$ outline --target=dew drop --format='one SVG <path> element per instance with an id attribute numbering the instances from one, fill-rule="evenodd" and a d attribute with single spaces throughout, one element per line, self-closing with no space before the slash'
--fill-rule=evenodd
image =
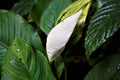
<path id="1" fill-rule="evenodd" d="M 14 61 L 10 61 L 11 65 L 13 62 Z"/>
<path id="2" fill-rule="evenodd" d="M 20 52 L 20 49 L 17 49 L 18 52 Z"/>
<path id="3" fill-rule="evenodd" d="M 27 47 L 30 47 L 28 46 L 30 45 L 26 44 Z"/>
<path id="4" fill-rule="evenodd" d="M 118 64 L 117 67 L 118 70 L 120 70 L 120 64 Z"/>

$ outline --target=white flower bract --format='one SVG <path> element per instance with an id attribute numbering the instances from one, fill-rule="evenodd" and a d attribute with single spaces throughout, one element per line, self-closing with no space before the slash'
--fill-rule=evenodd
<path id="1" fill-rule="evenodd" d="M 64 50 L 65 46 L 67 43 L 74 30 L 75 27 L 81 14 L 82 14 L 82 10 L 80 10 L 80 11 L 72 15 L 65 19 L 54 27 L 50 32 L 48 35 L 47 39 L 46 48 L 49 61 L 52 62 L 56 56 L 60 54 Z"/>

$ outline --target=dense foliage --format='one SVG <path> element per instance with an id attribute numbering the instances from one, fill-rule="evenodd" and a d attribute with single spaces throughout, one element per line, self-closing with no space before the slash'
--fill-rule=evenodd
<path id="1" fill-rule="evenodd" d="M 0 0 L 0 79 L 3 80 L 120 80 L 120 44 L 120 28 L 119 30 L 120 24 L 120 0 L 43 0 Z"/>

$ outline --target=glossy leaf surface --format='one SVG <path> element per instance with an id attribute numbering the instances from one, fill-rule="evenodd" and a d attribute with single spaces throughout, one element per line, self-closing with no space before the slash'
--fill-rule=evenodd
<path id="1" fill-rule="evenodd" d="M 50 66 L 46 57 L 39 51 L 32 48 L 31 45 L 29 45 L 26 41 L 16 38 L 18 39 L 15 39 L 12 45 L 8 50 L 5 56 L 2 67 L 2 80 L 56 80 L 51 70 Z"/>
<path id="2" fill-rule="evenodd" d="M 85 39 L 85 40 L 86 56 L 89 57 L 92 53 L 94 51 L 100 46 L 109 38 L 120 28 L 120 22 L 119 24 L 120 14 L 119 16 L 120 12 L 120 3 L 110 3 L 108 4 L 107 4 L 98 10 L 93 17 L 91 21 L 89 26 L 88 27 L 87 35 Z"/>
<path id="3" fill-rule="evenodd" d="M 33 46 L 37 49 L 38 49 L 43 52 L 44 52 L 43 46 L 42 45 L 41 40 L 38 34 L 34 29 L 35 28 L 31 28 L 33 27 L 27 23 L 22 17 L 11 12 L 4 10 L 0 10 L 0 66 L 3 59 L 8 47 L 10 46 L 14 39 L 16 37 L 20 38 L 27 41 L 27 42 L 32 44 L 32 46 Z"/>

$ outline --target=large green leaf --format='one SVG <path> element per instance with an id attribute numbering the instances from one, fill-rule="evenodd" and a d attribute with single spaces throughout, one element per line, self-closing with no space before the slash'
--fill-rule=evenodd
<path id="1" fill-rule="evenodd" d="M 44 51 L 42 45 L 41 40 L 38 34 L 33 27 L 26 22 L 22 17 L 11 12 L 4 10 L 0 10 L 0 44 L 7 47 L 8 46 L 9 46 L 15 37 L 18 37 L 23 39 L 27 41 L 32 44 L 35 48 L 40 49 L 42 51 Z"/>
<path id="2" fill-rule="evenodd" d="M 120 71 L 120 54 L 115 54 L 111 56 L 109 56 L 106 58 L 105 58 L 100 62 L 94 66 L 92 70 L 88 73 L 84 80 L 120 80 L 120 75 L 119 77 Z"/>
<path id="3" fill-rule="evenodd" d="M 85 39 L 85 40 L 86 56 L 89 57 L 92 53 L 94 51 L 100 46 L 110 37 L 119 29 L 120 25 L 119 18 L 120 20 L 120 14 L 119 16 L 120 12 L 120 3 L 109 3 L 105 5 L 96 12 L 91 21 L 89 26 L 88 27 L 87 35 Z"/>
<path id="4" fill-rule="evenodd" d="M 3 56 L 5 54 L 6 50 L 8 47 L 9 46 L 10 46 L 13 41 L 14 38 L 17 37 L 21 38 L 27 41 L 27 42 L 32 44 L 32 46 L 38 49 L 43 52 L 44 52 L 43 46 L 42 45 L 41 40 L 37 32 L 33 29 L 31 25 L 27 24 L 23 19 L 23 18 L 18 15 L 15 14 L 11 12 L 9 12 L 5 10 L 0 10 L 0 61 L 1 63 L 2 62 Z M 0 65 L 2 64 L 0 63 Z"/>
<path id="5" fill-rule="evenodd" d="M 51 70 L 50 66 L 46 57 L 41 52 L 36 50 L 37 49 L 33 49 L 26 41 L 16 38 L 18 39 L 15 39 L 12 45 L 8 50 L 5 56 L 2 66 L 2 80 L 56 80 Z"/>
<path id="6" fill-rule="evenodd" d="M 31 10 L 36 0 L 20 0 L 18 3 L 14 4 L 14 5 L 11 10 L 21 15 L 25 15 L 29 13 Z"/>
<path id="7" fill-rule="evenodd" d="M 32 21 L 36 22 L 37 25 L 39 25 L 40 20 L 43 13 L 48 6 L 51 1 L 52 0 L 43 0 L 45 1 L 41 0 L 36 0 L 34 7 L 33 7 L 31 12 L 30 13 L 30 17 L 34 20 Z"/>
<path id="8" fill-rule="evenodd" d="M 71 2 L 72 4 L 72 0 L 52 0 L 51 2 L 44 12 L 40 20 L 40 24 L 39 22 L 40 26 L 40 27 L 47 35 L 49 33 L 51 29 L 55 26 L 55 21 L 56 21 L 58 16 L 64 8 L 66 8 Z"/>

